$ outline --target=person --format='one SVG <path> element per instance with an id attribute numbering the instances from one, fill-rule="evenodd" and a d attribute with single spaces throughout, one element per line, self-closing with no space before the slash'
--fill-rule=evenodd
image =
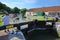
<path id="1" fill-rule="evenodd" d="M 9 14 L 6 14 L 2 17 L 3 25 L 8 25 L 9 23 Z"/>
<path id="2" fill-rule="evenodd" d="M 59 17 L 57 14 L 55 17 L 56 21 L 58 21 Z"/>
<path id="3" fill-rule="evenodd" d="M 4 16 L 2 18 L 3 25 L 9 25 L 9 14 L 8 13 L 4 14 Z M 9 31 L 8 32 L 10 31 L 8 30 L 6 29 L 5 32 Z"/>
<path id="4" fill-rule="evenodd" d="M 43 17 L 47 19 L 45 20 L 48 20 L 48 15 L 46 15 Z"/>

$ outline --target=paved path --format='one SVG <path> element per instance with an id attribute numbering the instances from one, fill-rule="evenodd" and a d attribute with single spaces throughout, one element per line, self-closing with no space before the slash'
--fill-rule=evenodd
<path id="1" fill-rule="evenodd" d="M 8 33 L 5 33 L 3 29 L 1 32 L 0 30 L 0 40 L 8 40 Z"/>
<path id="2" fill-rule="evenodd" d="M 0 31 L 0 40 L 25 40 L 25 38 L 21 31 L 20 30 L 17 34 L 5 33 L 4 31 Z"/>

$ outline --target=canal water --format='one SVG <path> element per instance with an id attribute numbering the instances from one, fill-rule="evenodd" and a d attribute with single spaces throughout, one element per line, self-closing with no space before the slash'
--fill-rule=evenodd
<path id="1" fill-rule="evenodd" d="M 46 30 L 44 31 L 38 30 L 40 31 L 34 31 L 28 34 L 29 36 L 29 40 L 60 40 L 60 38 L 57 38 L 57 36 L 50 32 Z"/>
<path id="2" fill-rule="evenodd" d="M 35 30 L 27 34 L 23 34 L 25 39 L 28 40 L 60 40 L 60 38 L 58 38 L 56 32 L 55 33 L 52 29 L 52 32 L 48 30 Z M 21 17 L 19 21 L 21 22 L 25 22 L 25 20 L 21 20 L 23 19 Z M 25 26 L 27 25 L 23 26 L 22 25 L 22 30 Z"/>

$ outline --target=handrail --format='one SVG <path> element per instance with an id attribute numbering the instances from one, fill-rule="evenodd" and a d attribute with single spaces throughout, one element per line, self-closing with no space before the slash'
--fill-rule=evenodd
<path id="1" fill-rule="evenodd" d="M 12 24 L 0 26 L 0 30 L 2 30 L 6 29 L 10 27 L 11 29 L 11 27 L 15 27 L 19 28 L 21 26 L 26 24 L 33 23 L 37 26 L 36 23 L 39 22 L 52 22 L 52 23 L 56 21 L 52 20 L 54 21 L 51 20 L 47 21 L 39 21 L 35 20 L 35 21 L 24 22 L 15 24 Z"/>
<path id="2" fill-rule="evenodd" d="M 24 22 L 20 23 L 12 24 L 0 26 L 0 30 L 2 30 L 6 29 L 7 26 L 12 26 L 13 24 L 13 27 L 16 27 L 21 26 L 27 24 L 31 22 L 32 22 L 34 21 L 30 21 L 28 22 Z"/>

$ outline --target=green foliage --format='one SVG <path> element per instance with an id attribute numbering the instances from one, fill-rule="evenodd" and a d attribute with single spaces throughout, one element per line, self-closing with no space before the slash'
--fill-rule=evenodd
<path id="1" fill-rule="evenodd" d="M 0 26 L 2 26 L 3 25 L 2 20 L 2 15 L 0 15 Z"/>
<path id="2" fill-rule="evenodd" d="M 20 13 L 24 13 L 28 10 L 26 8 L 22 8 L 20 11 Z"/>
<path id="3" fill-rule="evenodd" d="M 16 7 L 15 7 L 12 9 L 4 4 L 0 2 L 0 11 L 2 11 L 3 13 L 4 10 L 8 12 L 9 13 L 19 13 L 20 9 Z"/>
<path id="4" fill-rule="evenodd" d="M 23 16 L 27 10 L 26 8 L 22 8 L 21 11 L 19 8 L 15 7 L 12 9 L 6 5 L 0 2 L 0 11 L 2 11 L 3 13 L 4 10 L 8 12 L 9 13 L 16 13 L 14 14 L 19 13 L 23 13 Z"/>
<path id="5" fill-rule="evenodd" d="M 5 10 L 9 13 L 11 13 L 11 11 L 12 13 L 11 8 L 7 7 L 3 10 Z"/>
<path id="6" fill-rule="evenodd" d="M 24 16 L 27 10 L 26 8 L 22 8 L 20 11 L 21 14 L 22 12 L 22 16 Z"/>
<path id="7" fill-rule="evenodd" d="M 16 7 L 14 7 L 12 11 L 14 13 L 19 13 L 20 9 Z"/>
<path id="8" fill-rule="evenodd" d="M 0 11 L 0 15 L 4 13 Z"/>
<path id="9" fill-rule="evenodd" d="M 4 10 L 8 12 L 9 13 L 11 13 L 11 8 L 0 2 L 0 11 L 4 11 Z"/>
<path id="10" fill-rule="evenodd" d="M 3 5 L 0 1 L 0 10 L 3 9 Z"/>

